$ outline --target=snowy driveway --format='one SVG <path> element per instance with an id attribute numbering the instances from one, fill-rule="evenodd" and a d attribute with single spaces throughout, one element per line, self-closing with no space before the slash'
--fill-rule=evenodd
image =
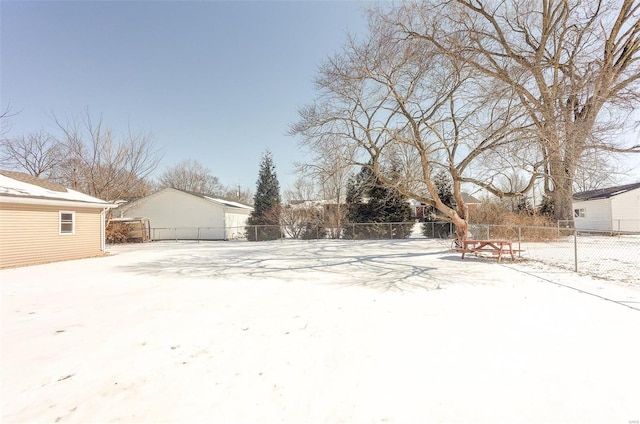
<path id="1" fill-rule="evenodd" d="M 161 422 L 277 423 L 558 422 L 628 423 L 640 420 L 640 287 L 585 277 L 536 265 L 461 258 L 436 241 L 403 240 L 399 241 L 332 241 L 249 243 L 159 243 L 113 247 L 114 256 L 0 271 L 1 305 L 1 378 L 0 409 L 2 422 Z"/>

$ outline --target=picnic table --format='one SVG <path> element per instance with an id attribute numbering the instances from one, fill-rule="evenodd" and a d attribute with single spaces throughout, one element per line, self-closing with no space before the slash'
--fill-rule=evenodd
<path id="1" fill-rule="evenodd" d="M 488 253 L 497 257 L 497 262 L 500 262 L 503 254 L 509 254 L 513 262 L 515 259 L 514 252 L 517 252 L 513 248 L 513 242 L 506 240 L 484 240 L 470 239 L 460 240 L 458 239 L 454 241 L 455 245 L 455 250 L 462 253 L 462 259 L 464 259 L 466 253 L 474 253 L 476 256 L 481 253 Z"/>

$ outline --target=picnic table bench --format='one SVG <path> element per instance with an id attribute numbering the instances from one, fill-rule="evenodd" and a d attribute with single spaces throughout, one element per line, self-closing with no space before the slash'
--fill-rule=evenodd
<path id="1" fill-rule="evenodd" d="M 503 254 L 509 254 L 513 262 L 515 259 L 514 253 L 518 251 L 513 249 L 513 242 L 506 240 L 480 240 L 472 239 L 460 240 L 458 239 L 454 241 L 455 250 L 462 253 L 462 259 L 464 259 L 466 253 L 474 253 L 476 256 L 481 253 L 488 253 L 497 256 L 497 262 L 501 261 Z"/>

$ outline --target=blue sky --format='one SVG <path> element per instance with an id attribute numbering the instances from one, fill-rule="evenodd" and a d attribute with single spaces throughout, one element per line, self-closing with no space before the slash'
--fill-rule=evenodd
<path id="1" fill-rule="evenodd" d="M 186 159 L 200 160 L 225 185 L 255 189 L 260 158 L 265 149 L 272 150 L 282 190 L 295 181 L 294 162 L 305 160 L 295 138 L 286 135 L 290 124 L 297 121 L 297 109 L 315 99 L 313 80 L 322 61 L 341 48 L 347 33 L 362 34 L 366 29 L 365 7 L 374 4 L 369 1 L 74 1 L 0 1 L 0 107 L 10 106 L 17 115 L 12 118 L 12 135 L 25 134 L 42 129 L 52 130 L 51 112 L 63 119 L 81 115 L 87 109 L 118 134 L 124 134 L 128 128 L 151 131 L 165 155 L 156 176 L 169 166 Z M 640 181 L 640 155 L 630 155 L 623 161 L 630 170 L 624 182 Z"/>
<path id="2" fill-rule="evenodd" d="M 87 107 L 94 117 L 102 114 L 103 122 L 118 134 L 124 133 L 129 125 L 133 130 L 150 130 L 164 151 L 164 159 L 159 171 L 184 159 L 200 160 L 224 184 L 255 188 L 261 154 L 267 148 L 273 152 L 277 173 L 283 189 L 295 180 L 293 163 L 304 159 L 295 138 L 286 135 L 290 124 L 296 120 L 298 108 L 314 99 L 313 79 L 321 62 L 340 48 L 348 32 L 356 34 L 365 31 L 366 19 L 362 9 L 371 3 L 356 1 L 68 1 L 2 1 L 0 5 L 1 32 L 0 105 L 19 113 L 13 117 L 11 134 L 25 134 L 42 128 L 51 129 L 51 112 L 63 118 L 81 115 Z"/>

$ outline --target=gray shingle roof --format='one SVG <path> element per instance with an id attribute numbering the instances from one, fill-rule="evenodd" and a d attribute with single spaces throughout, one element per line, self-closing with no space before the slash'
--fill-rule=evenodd
<path id="1" fill-rule="evenodd" d="M 46 180 L 27 174 L 19 172 L 4 170 L 0 170 L 0 175 L 3 175 L 14 180 L 33 185 L 53 191 L 65 193 L 67 192 L 67 188 L 59 184 Z"/>
<path id="2" fill-rule="evenodd" d="M 628 192 L 628 191 L 640 188 L 640 182 L 636 183 L 612 187 L 575 193 L 573 194 L 573 200 L 582 201 L 588 200 L 605 199 L 621 194 Z"/>

